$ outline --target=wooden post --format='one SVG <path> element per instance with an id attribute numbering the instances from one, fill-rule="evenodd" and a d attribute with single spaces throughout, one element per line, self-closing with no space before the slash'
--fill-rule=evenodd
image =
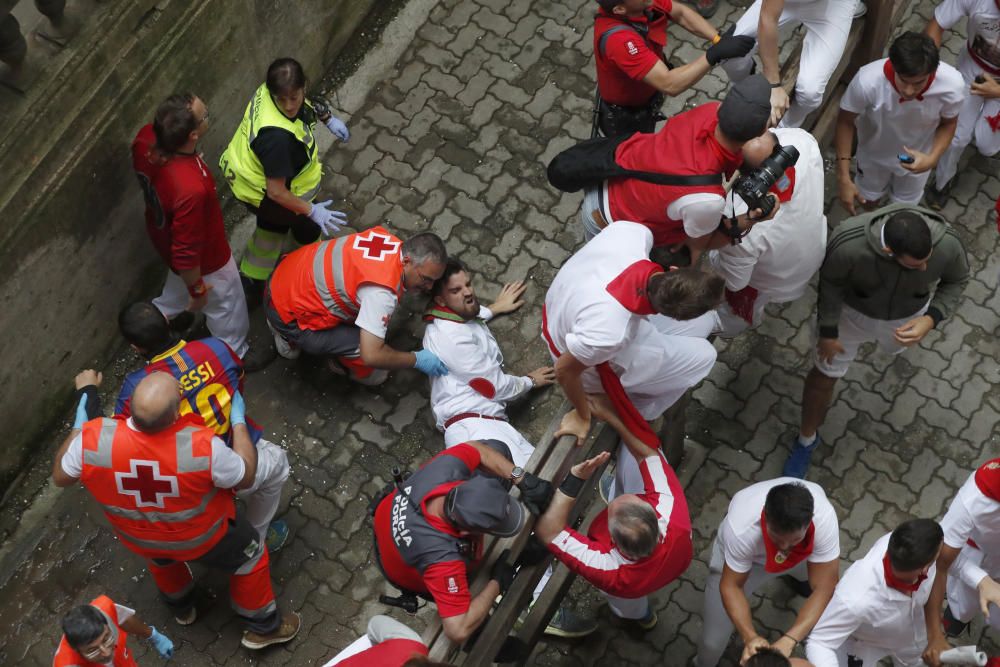
<path id="1" fill-rule="evenodd" d="M 897 3 L 893 0 L 867 0 L 868 11 L 865 17 L 862 38 L 855 49 L 847 72 L 850 77 L 863 65 L 883 57 L 883 52 L 888 43 L 888 38 L 891 32 Z"/>

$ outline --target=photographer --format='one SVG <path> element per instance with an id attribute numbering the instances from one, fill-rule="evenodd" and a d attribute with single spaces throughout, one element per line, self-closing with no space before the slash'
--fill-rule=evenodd
<path id="1" fill-rule="evenodd" d="M 799 128 L 780 128 L 746 144 L 746 152 L 758 151 L 766 154 L 777 140 L 783 146 L 795 148 L 800 156 L 796 164 L 786 169 L 782 176 L 770 189 L 781 200 L 781 209 L 768 224 L 754 226 L 740 243 L 728 245 L 710 252 L 709 261 L 713 269 L 726 280 L 726 300 L 717 310 L 722 327 L 721 336 L 732 337 L 759 323 L 766 304 L 791 302 L 801 297 L 811 279 L 822 263 L 826 247 L 827 225 L 824 213 L 824 169 L 821 151 L 813 135 Z"/>
<path id="2" fill-rule="evenodd" d="M 722 103 L 708 103 L 673 117 L 656 134 L 637 134 L 622 142 L 615 154 L 616 163 L 626 169 L 684 176 L 719 175 L 719 183 L 708 185 L 660 185 L 632 177 L 611 178 L 598 187 L 586 190 L 581 213 L 585 237 L 591 239 L 610 223 L 621 221 L 638 222 L 653 231 L 653 246 L 688 244 L 694 264 L 705 250 L 730 244 L 730 237 L 719 228 L 727 197 L 721 178 L 731 176 L 738 167 L 757 168 L 760 156 L 743 153 L 744 145 L 765 132 L 770 114 L 770 87 L 762 76 L 752 76 L 742 81 L 731 89 Z M 755 210 L 739 218 L 739 228 L 744 231 L 757 222 L 772 217 L 778 206 L 768 217 L 760 217 L 761 211 Z"/>
<path id="3" fill-rule="evenodd" d="M 675 96 L 690 88 L 722 60 L 746 55 L 755 45 L 753 37 L 735 37 L 730 34 L 722 35 L 693 9 L 671 0 L 597 0 L 599 7 L 594 24 L 594 48 L 600 104 L 600 127 L 605 136 L 627 135 L 636 132 L 653 132 L 658 119 L 662 119 L 660 108 L 666 96 Z M 690 33 L 711 42 L 705 53 L 689 63 L 671 68 L 666 62 L 667 27 L 672 21 Z"/>

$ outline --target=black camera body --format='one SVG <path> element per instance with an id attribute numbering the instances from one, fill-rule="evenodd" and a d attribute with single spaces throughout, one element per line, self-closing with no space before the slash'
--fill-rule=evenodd
<path id="1" fill-rule="evenodd" d="M 794 166 L 800 156 L 798 150 L 792 146 L 781 146 L 780 144 L 775 146 L 771 155 L 763 161 L 759 167 L 745 174 L 741 174 L 732 185 L 732 189 L 748 206 L 750 210 L 759 209 L 763 212 L 761 217 L 768 217 L 775 206 L 775 201 L 769 194 L 770 189 L 784 174 L 789 167 Z"/>

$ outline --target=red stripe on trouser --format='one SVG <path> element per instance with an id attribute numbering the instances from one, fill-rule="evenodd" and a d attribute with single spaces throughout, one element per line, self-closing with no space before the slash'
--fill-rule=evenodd
<path id="1" fill-rule="evenodd" d="M 360 357 L 339 356 L 336 360 L 340 363 L 349 371 L 352 377 L 360 379 L 366 378 L 372 374 L 375 369 L 365 364 Z"/>
<path id="2" fill-rule="evenodd" d="M 661 447 L 661 441 L 635 407 L 625 391 L 620 380 L 607 361 L 596 367 L 602 386 L 615 408 L 619 416 L 630 432 L 634 434 L 649 446 L 657 449 Z M 543 305 L 542 314 L 542 335 L 555 359 L 561 356 L 548 330 L 547 313 Z"/>
<path id="3" fill-rule="evenodd" d="M 247 612 L 252 612 L 263 609 L 274 603 L 274 596 L 271 583 L 269 567 L 269 556 L 266 547 L 255 566 L 248 572 L 244 574 L 234 574 L 230 576 L 230 595 L 234 605 Z"/>
<path id="4" fill-rule="evenodd" d="M 189 590 L 193 583 L 191 572 L 186 563 L 177 561 L 165 566 L 158 565 L 147 559 L 147 567 L 161 593 L 169 599 L 177 599 L 183 596 Z"/>

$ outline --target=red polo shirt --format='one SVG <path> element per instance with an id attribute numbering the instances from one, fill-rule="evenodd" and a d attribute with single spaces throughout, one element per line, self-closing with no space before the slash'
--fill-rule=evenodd
<path id="1" fill-rule="evenodd" d="M 206 163 L 196 154 L 170 156 L 163 164 L 150 154 L 156 142 L 152 124 L 148 124 L 139 131 L 132 144 L 133 165 L 143 191 L 146 202 L 146 221 L 147 231 L 155 248 L 169 268 L 176 273 L 199 267 L 203 276 L 225 267 L 231 256 L 214 180 Z"/>
<path id="2" fill-rule="evenodd" d="M 668 13 L 672 10 L 672 0 L 655 0 L 649 11 L 652 21 L 645 15 L 636 19 L 622 19 L 600 8 L 595 18 L 594 33 L 594 50 L 596 62 L 598 87 L 603 100 L 611 104 L 634 107 L 645 105 L 658 90 L 642 81 L 658 61 L 665 61 L 664 48 L 667 42 Z M 600 48 L 601 36 L 610 29 L 630 23 L 637 24 L 641 28 L 649 26 L 645 39 L 633 29 L 617 31 L 606 40 L 603 54 Z"/>

